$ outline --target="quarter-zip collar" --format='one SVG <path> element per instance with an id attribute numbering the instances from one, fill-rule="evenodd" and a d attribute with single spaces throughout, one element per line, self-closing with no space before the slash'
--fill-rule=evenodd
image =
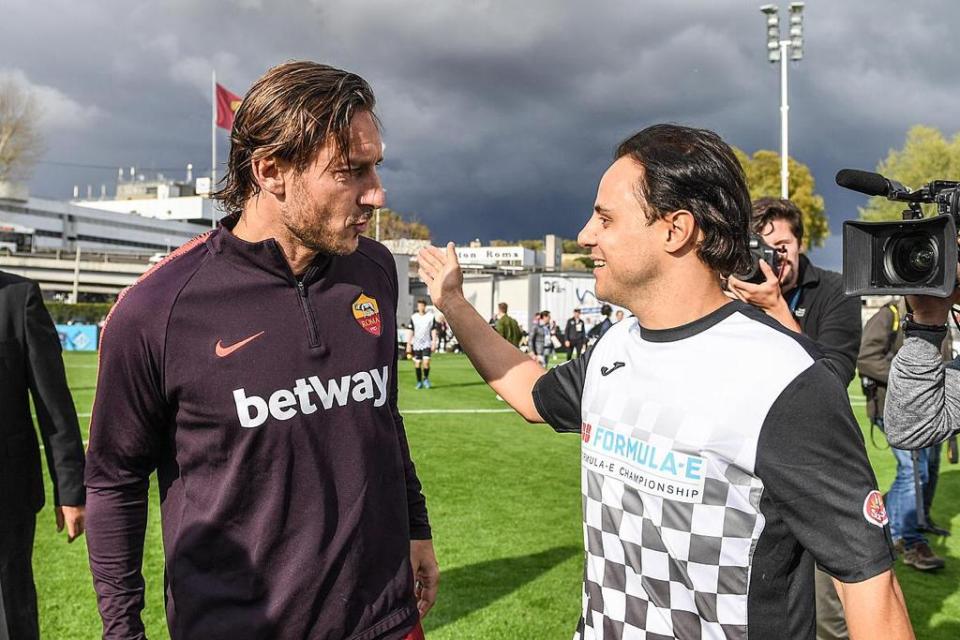
<path id="1" fill-rule="evenodd" d="M 233 213 L 221 219 L 217 229 L 209 236 L 206 242 L 212 253 L 217 254 L 243 267 L 250 267 L 288 281 L 291 285 L 307 287 L 317 280 L 328 268 L 335 257 L 319 252 L 300 278 L 294 275 L 281 248 L 273 237 L 257 242 L 249 242 L 234 235 L 233 230 L 240 218 L 240 213 Z"/>

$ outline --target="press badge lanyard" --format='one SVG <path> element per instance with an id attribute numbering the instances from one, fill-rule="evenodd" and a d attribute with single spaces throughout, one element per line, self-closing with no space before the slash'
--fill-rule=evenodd
<path id="1" fill-rule="evenodd" d="M 792 314 L 795 314 L 796 310 L 799 300 L 802 289 L 802 286 L 798 286 L 794 293 L 792 295 L 789 303 L 789 307 Z"/>

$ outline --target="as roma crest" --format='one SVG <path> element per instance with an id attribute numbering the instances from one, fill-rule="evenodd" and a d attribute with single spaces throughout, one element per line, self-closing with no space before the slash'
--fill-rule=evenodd
<path id="1" fill-rule="evenodd" d="M 881 494 L 876 490 L 872 490 L 866 497 L 863 507 L 863 514 L 867 522 L 876 526 L 882 527 L 888 523 L 888 518 Z"/>
<path id="2" fill-rule="evenodd" d="M 352 304 L 352 312 L 359 325 L 366 331 L 375 336 L 381 336 L 381 320 L 378 305 L 375 299 L 362 293 Z"/>

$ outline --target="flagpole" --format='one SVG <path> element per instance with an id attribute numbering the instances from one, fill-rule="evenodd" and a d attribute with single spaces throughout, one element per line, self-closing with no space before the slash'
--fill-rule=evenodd
<path id="1" fill-rule="evenodd" d="M 216 143 L 217 113 L 216 74 L 213 68 L 211 78 L 212 116 L 211 139 L 212 160 L 211 165 L 211 172 L 210 176 L 211 180 L 211 194 L 216 191 L 216 166 L 217 162 Z M 212 228 L 216 229 L 216 220 L 215 205 L 211 208 Z"/>

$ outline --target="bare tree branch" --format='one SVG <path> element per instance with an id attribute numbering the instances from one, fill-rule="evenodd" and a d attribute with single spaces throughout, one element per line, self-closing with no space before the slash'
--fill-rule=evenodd
<path id="1" fill-rule="evenodd" d="M 39 128 L 40 108 L 34 95 L 12 77 L 0 77 L 0 181 L 26 180 L 44 151 L 44 142 Z"/>

